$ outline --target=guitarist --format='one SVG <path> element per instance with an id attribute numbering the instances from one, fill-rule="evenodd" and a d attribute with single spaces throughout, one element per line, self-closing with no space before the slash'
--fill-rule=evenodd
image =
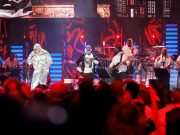
<path id="1" fill-rule="evenodd" d="M 114 75 L 115 79 L 125 79 L 126 77 L 127 66 L 128 66 L 130 61 L 129 60 L 126 54 L 122 51 L 120 46 L 116 46 L 115 51 L 115 55 L 112 60 L 112 61 L 109 66 L 110 71 L 111 71 L 113 77 Z"/>

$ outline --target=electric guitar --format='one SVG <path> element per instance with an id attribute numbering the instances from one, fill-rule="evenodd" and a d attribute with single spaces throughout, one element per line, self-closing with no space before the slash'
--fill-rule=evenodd
<path id="1" fill-rule="evenodd" d="M 112 67 L 111 74 L 113 76 L 115 76 L 119 70 L 117 69 L 126 62 L 132 60 L 133 58 L 133 56 L 128 56 L 127 59 L 121 62 L 119 62 Z"/>

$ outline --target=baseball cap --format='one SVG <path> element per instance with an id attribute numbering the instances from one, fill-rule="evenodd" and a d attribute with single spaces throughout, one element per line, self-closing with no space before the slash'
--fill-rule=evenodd
<path id="1" fill-rule="evenodd" d="M 34 49 L 41 48 L 41 45 L 37 43 L 36 43 L 33 48 Z"/>
<path id="2" fill-rule="evenodd" d="M 86 50 L 88 51 L 92 50 L 92 46 L 90 45 L 86 45 Z"/>

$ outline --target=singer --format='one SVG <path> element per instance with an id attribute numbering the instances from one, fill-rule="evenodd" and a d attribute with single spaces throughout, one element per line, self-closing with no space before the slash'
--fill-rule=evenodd
<path id="1" fill-rule="evenodd" d="M 84 75 L 88 76 L 90 80 L 93 80 L 94 76 L 94 71 L 95 67 L 94 69 L 94 64 L 99 64 L 99 61 L 97 56 L 93 53 L 92 52 L 92 47 L 91 45 L 87 45 L 86 48 L 86 52 L 83 54 L 79 56 L 79 59 L 78 57 L 76 64 L 77 62 L 77 68 L 76 68 L 79 72 L 84 74 Z"/>
<path id="2" fill-rule="evenodd" d="M 41 48 L 40 44 L 36 43 L 33 48 L 33 50 L 30 54 L 27 59 L 27 62 L 29 66 L 32 65 L 34 69 L 34 70 L 31 83 L 31 91 L 33 91 L 39 84 L 46 87 L 47 79 L 49 72 L 49 68 L 52 63 L 52 58 L 49 53 L 45 50 Z"/>

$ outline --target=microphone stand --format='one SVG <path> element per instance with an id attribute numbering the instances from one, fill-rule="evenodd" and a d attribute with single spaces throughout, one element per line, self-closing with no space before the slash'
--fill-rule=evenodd
<path id="1" fill-rule="evenodd" d="M 29 67 L 27 63 L 27 60 L 26 62 L 26 67 L 25 65 L 26 69 L 26 72 L 27 70 L 26 75 L 26 82 L 29 83 L 30 83 L 29 74 L 30 74 L 29 71 Z"/>

